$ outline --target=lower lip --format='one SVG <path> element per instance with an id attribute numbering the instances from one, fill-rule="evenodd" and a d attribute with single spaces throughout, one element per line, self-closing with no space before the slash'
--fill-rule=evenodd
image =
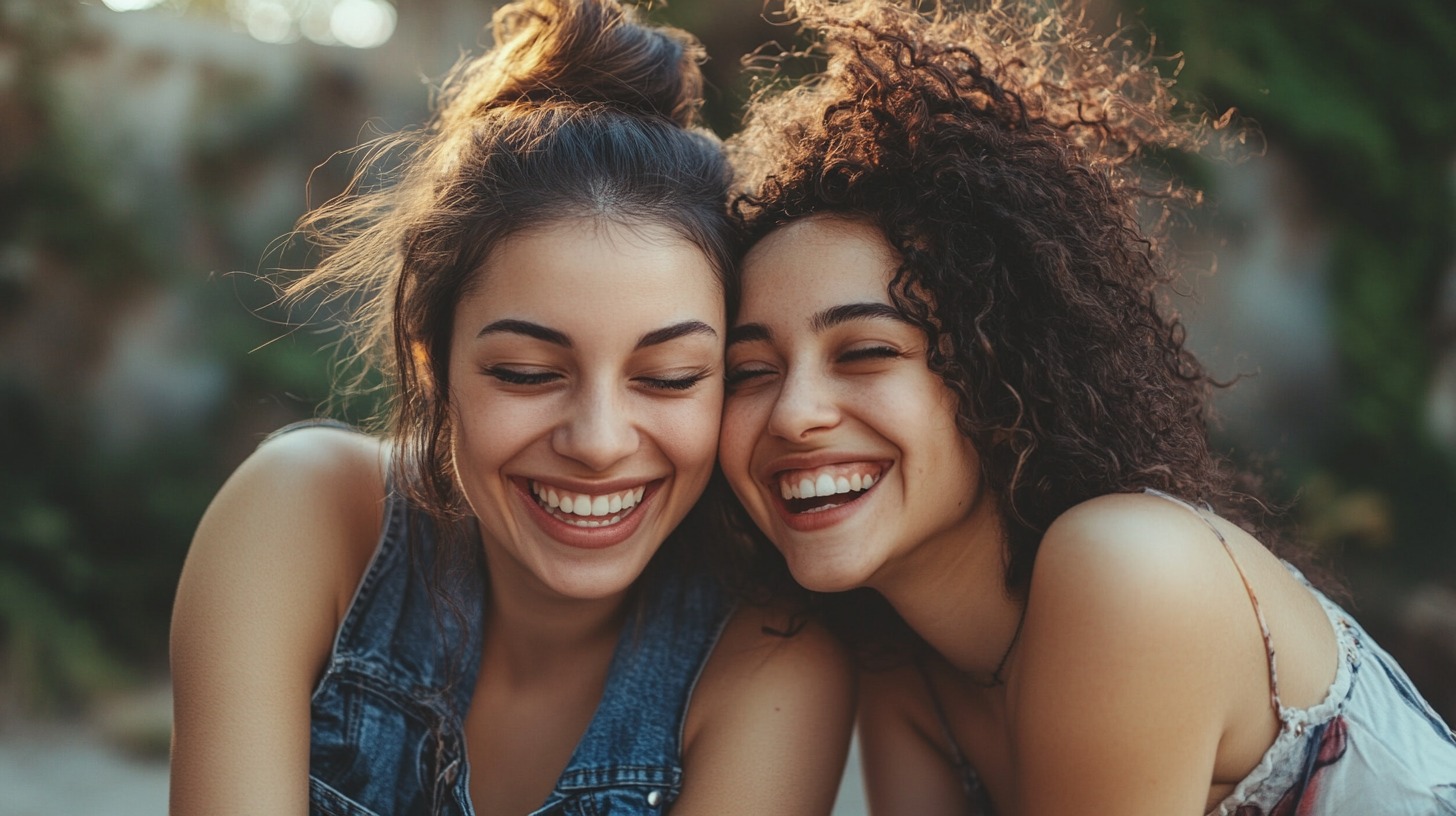
<path id="1" fill-rule="evenodd" d="M 621 543 L 633 535 L 641 525 L 646 513 L 647 506 L 661 486 L 661 481 L 648 484 L 644 496 L 627 516 L 614 525 L 595 527 L 581 527 L 564 522 L 546 511 L 529 491 L 529 485 L 523 479 L 515 479 L 513 484 L 527 508 L 528 513 L 540 528 L 556 541 L 569 547 L 591 550 L 608 548 Z"/>
<path id="2" fill-rule="evenodd" d="M 778 494 L 773 495 L 774 501 L 785 524 L 792 529 L 799 532 L 815 532 L 835 525 L 848 518 L 859 510 L 866 500 L 879 486 L 878 479 L 875 485 L 868 490 L 860 492 L 855 500 L 828 509 L 807 513 L 795 513 L 790 510 L 785 500 Z"/>

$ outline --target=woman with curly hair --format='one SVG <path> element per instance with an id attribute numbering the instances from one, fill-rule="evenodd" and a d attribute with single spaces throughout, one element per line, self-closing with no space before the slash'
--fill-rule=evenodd
<path id="1" fill-rule="evenodd" d="M 727 208 L 730 173 L 720 142 L 697 127 L 700 46 L 681 32 L 644 25 L 614 0 L 519 0 L 496 12 L 496 47 L 461 66 L 443 85 L 440 111 L 422 131 L 381 144 L 376 157 L 403 161 L 372 184 L 325 205 L 304 224 L 327 254 L 291 293 L 337 297 L 358 308 L 352 323 L 360 352 L 383 369 L 397 396 L 386 432 L 377 437 L 338 427 L 302 426 L 268 440 L 232 475 L 202 519 L 180 580 L 172 634 L 175 704 L 171 812 L 298 814 L 827 814 L 839 782 L 853 715 L 853 677 L 837 643 L 820 628 L 781 637 L 787 616 L 770 605 L 737 602 L 726 540 L 700 519 L 711 495 L 721 408 L 726 279 L 737 239 Z"/>
<path id="2" fill-rule="evenodd" d="M 1212 380 L 1185 346 L 1182 326 L 1159 303 L 1173 266 L 1158 239 L 1159 218 L 1189 193 L 1146 176 L 1139 157 L 1207 143 L 1211 127 L 1178 119 L 1168 83 L 1143 61 L 1120 56 L 1066 15 L 1016 13 L 995 3 L 979 12 L 927 14 L 887 2 L 803 0 L 789 4 L 829 57 L 823 75 L 754 100 L 744 131 L 729 144 L 746 190 L 736 203 L 751 235 L 727 349 L 729 390 L 720 445 L 720 463 L 752 519 L 781 551 L 795 579 L 822 599 L 847 636 L 881 658 L 862 675 L 859 721 L 869 798 L 875 813 L 1456 814 L 1456 737 L 1419 697 L 1401 670 L 1354 622 L 1268 547 L 1284 549 L 1231 468 L 1210 450 L 1205 426 Z"/>

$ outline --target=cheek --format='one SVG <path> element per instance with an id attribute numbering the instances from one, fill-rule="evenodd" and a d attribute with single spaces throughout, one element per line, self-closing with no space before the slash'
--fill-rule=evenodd
<path id="1" fill-rule="evenodd" d="M 719 454 L 725 473 L 736 480 L 738 475 L 747 471 L 752 449 L 757 441 L 763 426 L 763 415 L 753 399 L 746 397 L 729 397 L 725 403 L 719 445 Z"/>
<path id="2" fill-rule="evenodd" d="M 979 457 L 970 439 L 958 430 L 954 396 L 944 386 L 926 389 L 925 402 L 926 419 L 923 429 L 922 447 L 930 451 L 934 457 L 928 465 L 947 485 L 955 484 L 955 494 L 969 497 L 980 490 L 980 470 Z"/>
<path id="3" fill-rule="evenodd" d="M 645 418 L 644 427 L 650 429 L 660 447 L 678 471 L 688 474 L 700 474 L 705 480 L 716 458 L 722 407 L 721 391 L 713 390 L 701 395 L 659 406 Z"/>
<path id="4" fill-rule="evenodd" d="M 528 400 L 510 398 L 491 393 L 488 389 L 465 386 L 453 389 L 451 394 L 453 420 L 452 443 L 459 479 L 468 485 L 489 482 L 492 474 L 550 432 L 549 419 L 556 411 Z"/>
<path id="5" fill-rule="evenodd" d="M 458 414 L 450 437 L 459 476 L 464 480 L 470 480 L 481 468 L 493 466 L 507 457 L 511 441 L 507 436 L 488 431 L 493 425 L 478 414 L 467 414 Z"/>

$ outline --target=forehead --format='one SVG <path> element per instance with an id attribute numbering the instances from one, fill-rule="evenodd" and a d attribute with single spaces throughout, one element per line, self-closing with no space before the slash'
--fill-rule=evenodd
<path id="1" fill-rule="evenodd" d="M 670 312 L 686 309 L 722 309 L 723 287 L 708 256 L 698 246 L 664 224 L 621 222 L 590 217 L 563 220 L 511 234 L 494 248 L 482 266 L 466 299 L 491 310 L 544 312 L 562 314 L 583 313 L 623 316 L 653 311 Z"/>
<path id="2" fill-rule="evenodd" d="M 775 306 L 849 302 L 888 301 L 887 287 L 898 261 L 897 255 L 877 227 L 864 221 L 832 216 L 814 216 L 795 221 L 772 232 L 753 247 L 744 259 L 742 273 L 742 318 L 752 319 L 750 312 Z"/>

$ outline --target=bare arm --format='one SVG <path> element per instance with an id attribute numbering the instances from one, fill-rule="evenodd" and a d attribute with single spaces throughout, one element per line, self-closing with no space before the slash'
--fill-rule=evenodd
<path id="1" fill-rule="evenodd" d="M 377 441 L 333 429 L 298 430 L 265 444 L 239 467 L 217 495 L 200 523 L 184 567 L 173 612 L 171 642 L 174 712 L 170 810 L 173 814 L 306 813 L 310 694 L 330 649 L 342 606 L 361 574 L 378 533 L 383 487 Z"/>
<path id="2" fill-rule="evenodd" d="M 678 816 L 727 816 L 734 814 L 805 816 L 830 813 L 843 771 L 853 722 L 855 678 L 838 643 L 824 630 L 810 625 L 788 639 L 762 632 L 763 625 L 783 629 L 783 615 L 747 606 L 736 613 L 706 666 L 689 711 L 684 753 L 684 789 L 672 812 Z"/>
<path id="3" fill-rule="evenodd" d="M 861 674 L 858 722 L 862 763 L 870 811 L 877 814 L 921 814 L 928 816 L 965 813 L 967 808 L 965 796 L 952 763 L 942 747 L 933 740 L 939 733 L 921 675 L 911 667 L 894 670 Z"/>
<path id="4" fill-rule="evenodd" d="M 1204 813 L 1220 744 L 1237 706 L 1268 685 L 1249 631 L 1250 612 L 1229 560 L 1193 515 L 1149 497 L 1110 495 L 1075 508 L 1051 527 L 1038 554 L 1019 656 L 1008 687 L 1018 812 L 1035 816 L 1109 812 L 1166 816 Z"/>

